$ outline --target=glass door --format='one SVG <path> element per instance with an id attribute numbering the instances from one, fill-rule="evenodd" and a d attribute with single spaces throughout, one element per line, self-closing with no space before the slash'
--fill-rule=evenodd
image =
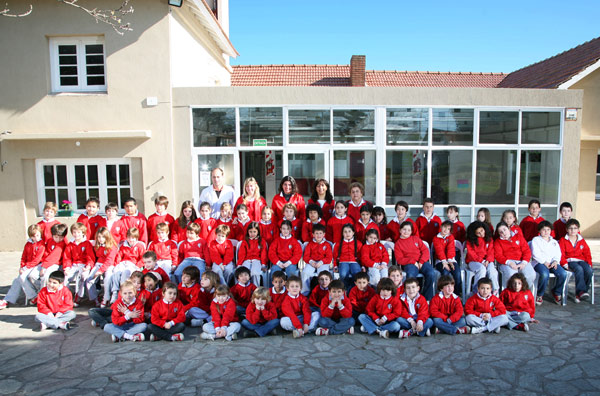
<path id="1" fill-rule="evenodd" d="M 293 150 L 293 152 L 288 151 L 287 158 L 287 175 L 293 176 L 296 181 L 299 193 L 304 197 L 306 202 L 312 194 L 315 180 L 322 178 L 329 181 L 329 152 L 325 150 L 318 151 L 312 150 L 310 152 L 306 151 Z"/>
<path id="2" fill-rule="evenodd" d="M 261 194 L 270 205 L 274 195 L 278 193 L 279 182 L 283 176 L 282 155 L 282 150 L 274 150 L 258 151 L 254 150 L 252 151 L 241 151 L 239 154 L 241 173 L 239 183 L 239 191 L 242 192 L 244 181 L 249 177 L 254 177 L 259 185 Z"/>

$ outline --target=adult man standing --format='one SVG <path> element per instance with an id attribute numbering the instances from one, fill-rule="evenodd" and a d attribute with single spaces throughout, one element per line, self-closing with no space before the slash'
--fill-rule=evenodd
<path id="1" fill-rule="evenodd" d="M 202 202 L 209 202 L 211 205 L 212 211 L 211 213 L 212 217 L 218 218 L 220 214 L 220 207 L 225 202 L 229 202 L 233 209 L 234 197 L 234 190 L 232 186 L 224 185 L 224 173 L 223 169 L 217 167 L 212 169 L 211 173 L 212 185 L 207 187 L 201 192 L 197 208 L 199 208 Z"/>

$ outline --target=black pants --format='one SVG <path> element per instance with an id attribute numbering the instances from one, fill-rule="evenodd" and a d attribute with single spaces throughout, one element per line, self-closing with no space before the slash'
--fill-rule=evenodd
<path id="1" fill-rule="evenodd" d="M 167 341 L 171 341 L 171 336 L 177 333 L 180 333 L 184 331 L 185 327 L 184 323 L 177 323 L 169 329 L 162 328 L 158 326 L 153 324 L 149 324 L 148 328 L 152 334 L 159 338 Z"/>

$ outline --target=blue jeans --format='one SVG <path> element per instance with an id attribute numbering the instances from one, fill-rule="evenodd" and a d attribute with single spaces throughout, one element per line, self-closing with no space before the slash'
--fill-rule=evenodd
<path id="1" fill-rule="evenodd" d="M 518 325 L 518 324 L 530 322 L 531 318 L 528 312 L 508 311 L 507 312 L 508 325 L 509 329 L 512 329 Z"/>
<path id="2" fill-rule="evenodd" d="M 440 318 L 433 318 L 433 322 L 435 327 L 447 334 L 455 335 L 458 331 L 458 328 L 466 326 L 466 322 L 464 318 L 462 318 L 455 322 L 451 322 L 449 318 L 447 322 Z"/>
<path id="3" fill-rule="evenodd" d="M 112 309 L 108 308 L 91 308 L 88 312 L 89 317 L 96 322 L 99 327 L 103 329 L 106 324 L 112 323 L 111 314 L 112 316 Z"/>
<path id="4" fill-rule="evenodd" d="M 192 257 L 190 257 L 185 259 L 179 264 L 174 272 L 171 277 L 173 282 L 177 284 L 181 283 L 181 278 L 184 269 L 192 265 L 199 269 L 200 273 L 200 279 L 206 268 L 206 264 L 203 259 Z"/>
<path id="5" fill-rule="evenodd" d="M 293 275 L 298 275 L 298 269 L 297 265 L 290 265 L 284 269 L 283 269 L 276 265 L 272 265 L 269 280 L 270 285 L 272 288 L 271 278 L 272 274 L 277 271 L 284 271 L 286 275 L 288 278 Z"/>
<path id="6" fill-rule="evenodd" d="M 274 329 L 279 325 L 279 319 L 274 319 L 269 321 L 265 323 L 260 323 L 254 324 L 250 323 L 247 319 L 243 319 L 241 323 L 242 326 L 247 329 L 255 332 L 259 337 L 263 337 L 267 335 Z"/>
<path id="7" fill-rule="evenodd" d="M 425 262 L 422 266 L 420 270 L 413 264 L 408 264 L 403 266 L 403 269 L 406 273 L 406 278 L 416 278 L 419 273 L 423 274 L 424 279 L 423 286 L 421 290 L 421 294 L 429 301 L 433 298 L 434 292 L 435 271 L 429 262 Z"/>
<path id="8" fill-rule="evenodd" d="M 461 270 L 459 262 L 454 263 L 454 270 L 449 271 L 443 268 L 443 263 L 439 262 L 435 264 L 435 269 L 442 275 L 451 275 L 455 282 L 455 292 L 458 294 L 462 294 L 462 283 Z"/>
<path id="9" fill-rule="evenodd" d="M 418 335 L 422 337 L 426 335 L 427 330 L 431 328 L 432 327 L 434 323 L 432 319 L 428 318 L 423 324 L 423 329 L 422 331 L 417 333 Z M 412 327 L 408 321 L 407 319 L 401 317 L 397 319 L 396 320 L 396 321 L 399 325 L 401 329 L 410 330 L 412 329 Z M 416 322 L 416 317 L 415 320 Z"/>
<path id="10" fill-rule="evenodd" d="M 592 267 L 583 261 L 574 261 L 572 262 L 568 262 L 568 266 L 570 270 L 574 272 L 576 287 L 576 295 L 587 291 L 591 283 L 591 279 L 593 272 Z"/>
<path id="11" fill-rule="evenodd" d="M 339 275 L 340 279 L 345 283 L 346 290 L 350 290 L 354 286 L 353 282 L 353 278 L 357 273 L 361 272 L 361 266 L 356 262 L 340 262 L 338 266 Z"/>
<path id="12" fill-rule="evenodd" d="M 147 324 L 142 322 L 142 323 L 137 324 L 130 322 L 119 326 L 109 323 L 104 326 L 103 330 L 107 333 L 114 335 L 120 339 L 123 338 L 125 333 L 133 335 L 140 333 L 144 333 L 147 329 Z"/>
<path id="13" fill-rule="evenodd" d="M 366 314 L 360 314 L 359 317 L 359 321 L 369 334 L 373 334 L 378 330 L 386 330 L 390 332 L 400 332 L 400 325 L 397 321 L 393 320 L 386 322 L 383 326 L 379 326 L 375 323 L 373 319 Z"/>
<path id="14" fill-rule="evenodd" d="M 543 297 L 549 281 L 549 274 L 552 273 L 556 276 L 556 280 L 555 285 L 552 291 L 556 295 L 562 296 L 563 287 L 565 282 L 567 278 L 567 274 L 565 270 L 559 264 L 556 269 L 551 269 L 547 268 L 544 264 L 539 263 L 533 268 L 538 274 L 539 278 L 538 280 L 537 297 Z"/>
<path id="15" fill-rule="evenodd" d="M 337 321 L 334 320 L 328 317 L 321 317 L 318 322 L 318 326 L 320 327 L 329 329 L 329 334 L 333 335 L 342 334 L 346 333 L 350 328 L 354 326 L 355 322 L 352 317 L 348 318 L 341 318 Z"/>

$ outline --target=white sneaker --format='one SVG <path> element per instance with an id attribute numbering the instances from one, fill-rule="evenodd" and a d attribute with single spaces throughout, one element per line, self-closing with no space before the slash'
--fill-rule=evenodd
<path id="1" fill-rule="evenodd" d="M 387 339 L 389 338 L 389 331 L 385 330 L 380 330 L 379 333 L 380 337 Z"/>
<path id="2" fill-rule="evenodd" d="M 360 331 L 363 333 L 367 333 L 367 331 L 365 327 L 361 325 L 360 327 Z"/>
<path id="3" fill-rule="evenodd" d="M 153 334 L 151 334 L 149 338 L 150 341 L 157 341 L 157 337 Z"/>
<path id="4" fill-rule="evenodd" d="M 471 334 L 479 334 L 484 332 L 485 331 L 486 331 L 485 327 L 472 327 L 471 330 Z"/>
<path id="5" fill-rule="evenodd" d="M 205 340 L 215 340 L 215 336 L 212 334 L 205 332 L 204 332 L 201 334 L 201 338 Z"/>
<path id="6" fill-rule="evenodd" d="M 177 333 L 173 335 L 172 334 L 171 340 L 174 341 L 183 341 L 184 339 L 184 335 L 181 333 Z"/>
<path id="7" fill-rule="evenodd" d="M 237 340 L 238 338 L 238 333 L 233 333 L 231 336 L 231 340 Z"/>
<path id="8" fill-rule="evenodd" d="M 0 300 L 0 310 L 4 309 L 8 307 L 8 302 L 5 300 Z"/>
<path id="9" fill-rule="evenodd" d="M 430 329 L 427 329 L 426 334 L 424 334 L 428 337 L 432 336 L 431 335 Z"/>
<path id="10" fill-rule="evenodd" d="M 498 328 L 494 329 L 494 332 L 497 334 L 499 334 L 501 330 L 501 327 L 496 327 Z"/>
<path id="11" fill-rule="evenodd" d="M 47 325 L 43 323 L 40 323 L 40 330 L 42 331 L 47 330 Z"/>
<path id="12" fill-rule="evenodd" d="M 327 336 L 329 332 L 329 330 L 328 329 L 319 327 L 318 329 L 317 327 L 315 334 L 318 336 Z"/>
<path id="13" fill-rule="evenodd" d="M 399 338 L 407 338 L 411 336 L 411 334 L 410 330 L 400 330 L 399 334 Z"/>
<path id="14" fill-rule="evenodd" d="M 351 335 L 353 335 L 355 331 L 354 328 L 354 326 L 352 326 L 348 329 L 347 333 Z"/>
<path id="15" fill-rule="evenodd" d="M 294 329 L 292 332 L 293 338 L 300 338 L 300 334 L 297 329 Z"/>
<path id="16" fill-rule="evenodd" d="M 116 343 L 120 341 L 120 340 L 117 336 L 113 335 L 111 335 L 111 339 L 113 343 Z"/>
<path id="17" fill-rule="evenodd" d="M 144 341 L 145 339 L 145 337 L 143 333 L 137 333 L 139 334 L 135 334 L 132 338 L 132 341 L 135 342 L 140 341 Z"/>
<path id="18" fill-rule="evenodd" d="M 69 322 L 62 322 L 59 326 L 59 328 L 64 330 L 68 330 L 70 329 L 70 325 Z"/>
<path id="19" fill-rule="evenodd" d="M 91 326 L 94 327 L 98 327 L 98 325 L 96 321 L 92 320 L 91 321 Z"/>

